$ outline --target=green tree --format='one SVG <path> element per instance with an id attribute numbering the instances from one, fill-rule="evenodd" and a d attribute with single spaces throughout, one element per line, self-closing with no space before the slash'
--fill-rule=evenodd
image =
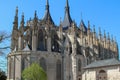
<path id="1" fill-rule="evenodd" d="M 32 63 L 31 66 L 30 66 L 27 68 L 23 70 L 22 74 L 22 78 L 25 80 L 47 80 L 47 76 L 44 70 L 36 63 Z"/>

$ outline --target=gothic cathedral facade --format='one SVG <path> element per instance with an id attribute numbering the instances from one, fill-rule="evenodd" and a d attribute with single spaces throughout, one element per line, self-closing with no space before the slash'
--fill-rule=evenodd
<path id="1" fill-rule="evenodd" d="M 92 30 L 91 27 L 89 20 L 88 22 L 88 26 L 85 25 L 83 20 L 81 19 L 80 25 L 78 27 L 75 22 L 76 21 L 73 21 L 70 15 L 69 3 L 68 0 L 66 0 L 65 12 L 64 17 L 64 21 L 60 20 L 60 24 L 59 26 L 55 25 L 51 15 L 50 16 L 49 4 L 48 0 L 46 2 L 46 6 L 45 13 L 43 19 L 39 19 L 37 16 L 37 12 L 35 10 L 34 17 L 34 18 L 27 21 L 26 25 L 24 25 L 25 21 L 24 20 L 24 14 L 22 14 L 21 23 L 20 21 L 20 25 L 18 28 L 18 8 L 16 8 L 15 16 L 14 18 L 12 35 L 11 42 L 11 51 L 8 55 L 8 75 L 7 79 L 10 80 L 22 80 L 21 74 L 24 69 L 28 67 L 31 63 L 36 62 L 44 69 L 47 74 L 47 79 L 50 80 L 82 80 L 83 70 L 84 72 L 83 68 L 90 64 L 90 63 L 101 60 L 111 59 L 113 58 L 118 59 L 118 45 L 115 39 L 108 34 L 107 36 L 105 32 L 104 32 L 103 36 L 100 29 L 99 30 L 98 35 L 95 29 L 95 26 Z"/>

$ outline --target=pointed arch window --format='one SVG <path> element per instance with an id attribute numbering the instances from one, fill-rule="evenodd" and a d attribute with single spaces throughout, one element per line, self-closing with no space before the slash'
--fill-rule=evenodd
<path id="1" fill-rule="evenodd" d="M 45 72 L 47 69 L 46 62 L 45 58 L 42 57 L 40 60 L 40 65 L 43 69 Z"/>
<path id="2" fill-rule="evenodd" d="M 61 61 L 59 60 L 57 60 L 56 67 L 56 80 L 61 80 L 61 69 L 62 71 L 61 66 Z"/>
<path id="3" fill-rule="evenodd" d="M 20 66 L 22 66 L 22 70 L 24 70 L 25 66 L 25 59 L 23 57 L 22 61 L 22 65 Z"/>
<path id="4" fill-rule="evenodd" d="M 40 29 L 38 33 L 38 50 L 44 51 L 44 38 L 43 31 Z"/>
<path id="5" fill-rule="evenodd" d="M 82 67 L 81 63 L 81 60 L 79 58 L 78 63 L 78 71 L 81 71 L 81 65 Z"/>

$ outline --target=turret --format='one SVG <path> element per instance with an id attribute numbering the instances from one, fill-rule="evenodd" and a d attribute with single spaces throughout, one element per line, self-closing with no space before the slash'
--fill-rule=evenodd
<path id="1" fill-rule="evenodd" d="M 18 45 L 18 50 L 22 50 L 24 47 L 24 14 L 22 14 L 22 19 L 20 25 L 19 32 Z"/>
<path id="2" fill-rule="evenodd" d="M 38 27 L 37 24 L 38 22 L 37 15 L 36 11 L 35 11 L 33 23 L 33 27 L 32 36 L 32 50 L 35 51 L 37 50 L 37 31 Z"/>
<path id="3" fill-rule="evenodd" d="M 16 7 L 15 15 L 13 24 L 13 28 L 11 40 L 11 50 L 14 50 L 16 47 L 16 50 L 18 46 L 17 42 L 18 44 L 18 7 Z"/>

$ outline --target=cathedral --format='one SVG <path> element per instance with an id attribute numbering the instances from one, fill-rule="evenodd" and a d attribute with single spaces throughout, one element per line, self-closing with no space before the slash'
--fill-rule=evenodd
<path id="1" fill-rule="evenodd" d="M 8 67 L 7 80 L 22 80 L 22 76 L 21 75 L 23 70 L 29 66 L 34 62 L 38 63 L 44 70 L 47 74 L 47 80 L 120 80 L 120 63 L 118 60 L 119 56 L 118 47 L 116 40 L 104 31 L 104 34 L 102 34 L 100 27 L 98 33 L 96 32 L 95 27 L 94 25 L 92 30 L 89 20 L 87 25 L 85 25 L 83 20 L 82 18 L 78 27 L 78 24 L 77 26 L 75 21 L 73 21 L 70 15 L 70 9 L 69 2 L 70 1 L 66 0 L 65 9 L 64 19 L 60 21 L 59 25 L 55 24 L 50 13 L 49 7 L 49 2 L 50 1 L 46 0 L 45 13 L 43 18 L 41 19 L 37 17 L 37 13 L 35 10 L 34 17 L 34 18 L 27 21 L 25 26 L 24 15 L 22 13 L 20 25 L 19 27 L 18 18 L 18 7 L 16 8 L 13 26 L 11 41 L 11 51 L 8 55 L 7 57 Z"/>

